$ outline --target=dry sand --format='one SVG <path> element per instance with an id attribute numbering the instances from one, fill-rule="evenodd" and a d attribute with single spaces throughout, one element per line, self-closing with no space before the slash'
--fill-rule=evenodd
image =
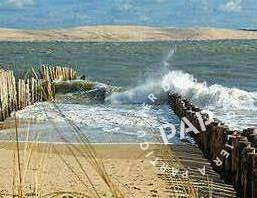
<path id="1" fill-rule="evenodd" d="M 26 197 L 37 197 L 36 194 L 40 197 L 64 197 L 64 195 L 70 195 L 74 197 L 95 197 L 91 191 L 93 190 L 91 182 L 101 197 L 111 197 L 111 191 L 103 180 L 99 175 L 99 171 L 94 168 L 82 154 L 76 151 L 75 147 L 80 149 L 83 153 L 87 153 L 85 146 L 78 145 L 38 144 L 26 144 L 24 143 L 19 145 L 20 147 L 21 170 L 23 195 Z M 157 145 L 150 145 L 149 149 L 145 152 L 141 150 L 139 145 L 113 145 L 99 144 L 93 146 L 96 152 L 98 164 L 102 162 L 112 182 L 122 193 L 126 197 L 169 197 L 167 190 L 167 185 L 164 180 L 158 177 L 158 168 L 154 166 L 149 162 L 152 161 L 144 156 L 148 153 L 153 151 L 157 156 L 165 155 L 165 149 Z M 0 142 L 0 175 L 0 197 L 12 197 L 12 193 L 18 195 L 19 175 L 17 159 L 17 148 L 15 143 L 8 143 Z M 72 149 L 76 157 L 75 158 L 70 149 Z M 82 164 L 80 166 L 77 160 Z M 90 179 L 88 181 L 87 174 Z"/>
<path id="2" fill-rule="evenodd" d="M 166 181 L 158 176 L 158 167 L 151 164 L 151 160 L 155 159 L 156 155 L 160 156 L 169 155 L 169 149 L 163 146 L 157 145 L 150 145 L 146 151 L 142 150 L 139 144 L 87 144 L 81 141 L 81 144 L 59 143 L 49 144 L 51 143 L 40 143 L 35 141 L 34 143 L 19 143 L 17 148 L 15 140 L 15 122 L 13 118 L 9 118 L 4 123 L 0 123 L 0 128 L 1 132 L 10 131 L 12 142 L 0 141 L 0 197 L 13 197 L 14 194 L 17 198 L 21 188 L 24 197 L 65 197 L 72 196 L 73 198 L 84 197 L 97 197 L 95 191 L 99 194 L 99 197 L 112 197 L 112 189 L 114 188 L 121 192 L 124 197 L 168 197 L 167 186 Z M 23 130 L 23 126 L 28 129 L 32 121 L 21 120 L 17 120 L 18 130 L 19 134 Z M 20 163 L 18 163 L 18 148 L 20 152 Z M 147 154 L 153 152 L 150 157 L 145 157 Z M 20 189 L 20 175 L 22 179 Z M 111 180 L 106 182 L 106 178 Z M 35 131 L 29 131 L 34 134 Z M 105 173 L 107 177 L 103 176 Z M 109 186 L 116 186 L 111 188 Z"/>
<path id="3" fill-rule="evenodd" d="M 0 197 L 18 197 L 19 192 L 22 192 L 23 197 L 39 197 L 48 198 L 52 197 L 69 198 L 96 197 L 96 191 L 100 197 L 112 197 L 114 190 L 120 192 L 120 196 L 115 197 L 135 198 L 140 197 L 186 197 L 193 198 L 214 196 L 212 197 L 235 197 L 235 191 L 231 185 L 225 185 L 218 174 L 214 172 L 208 160 L 204 159 L 202 154 L 196 146 L 188 144 L 175 145 L 145 144 L 141 145 L 144 149 L 138 144 L 86 144 L 82 136 L 80 144 L 60 144 L 41 143 L 37 142 L 31 143 L 19 143 L 18 148 L 15 140 L 15 135 L 12 135 L 13 142 L 8 142 L 0 141 Z M 15 134 L 14 125 L 14 120 L 10 117 L 2 126 L 1 132 L 10 131 Z M 29 126 L 31 121 L 19 120 L 18 124 L 18 133 L 22 130 L 21 126 Z M 189 177 L 185 178 L 180 175 L 187 170 L 189 171 Z M 197 170 L 206 167 L 206 175 L 203 175 Z M 174 176 L 173 168 L 178 169 L 178 175 Z M 18 152 L 19 154 L 20 163 L 18 163 Z M 160 170 L 165 167 L 165 172 Z"/>
<path id="4" fill-rule="evenodd" d="M 107 25 L 103 26 L 88 26 L 72 28 L 62 29 L 38 30 L 32 30 L 10 29 L 0 28 L 0 41 L 152 41 L 183 40 L 209 40 L 232 39 L 257 39 L 257 32 L 253 31 L 235 30 L 226 29 L 210 28 L 163 28 L 153 27 L 125 25 Z"/>

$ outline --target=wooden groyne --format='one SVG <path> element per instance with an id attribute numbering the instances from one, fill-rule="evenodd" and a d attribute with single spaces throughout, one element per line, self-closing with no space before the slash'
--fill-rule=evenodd
<path id="1" fill-rule="evenodd" d="M 65 67 L 54 67 L 42 66 L 40 70 L 40 74 L 38 76 L 34 71 L 31 78 L 25 79 L 16 79 L 14 75 L 13 71 L 0 70 L 0 121 L 4 121 L 6 118 L 10 117 L 11 113 L 20 110 L 29 105 L 31 105 L 37 102 L 53 100 L 55 95 L 55 89 L 53 83 L 54 80 L 72 80 L 77 78 L 77 73 L 73 69 Z"/>
<path id="2" fill-rule="evenodd" d="M 170 93 L 169 96 L 168 103 L 175 113 L 180 118 L 187 118 L 200 133 L 189 132 L 194 139 L 198 146 L 202 151 L 206 158 L 210 160 L 214 168 L 227 183 L 234 185 L 239 197 L 250 198 L 257 198 L 257 155 L 256 151 L 257 141 L 257 129 L 248 129 L 241 131 L 235 131 L 231 130 L 223 123 L 217 120 L 215 120 L 209 124 L 209 117 L 208 114 L 201 113 L 201 109 L 195 106 L 188 100 L 174 93 Z M 205 127 L 207 129 L 203 131 L 203 126 L 201 126 L 199 119 L 200 114 L 204 123 L 208 123 Z"/>

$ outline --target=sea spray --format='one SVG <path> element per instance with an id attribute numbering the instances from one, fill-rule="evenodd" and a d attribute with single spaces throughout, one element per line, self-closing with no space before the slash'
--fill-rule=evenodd
<path id="1" fill-rule="evenodd" d="M 196 78 L 192 75 L 181 71 L 171 71 L 161 79 L 161 83 L 169 83 L 171 91 L 175 92 L 190 99 L 202 107 L 213 106 L 217 107 L 221 107 L 225 109 L 232 108 L 239 108 L 248 110 L 257 108 L 257 92 L 250 92 L 242 90 L 235 88 L 228 88 L 221 85 L 216 84 L 208 86 L 206 82 L 198 82 Z"/>
<path id="2" fill-rule="evenodd" d="M 122 93 L 115 93 L 106 98 L 106 102 L 110 102 L 113 104 L 134 104 L 151 103 L 152 105 L 153 101 L 149 98 L 150 93 L 152 96 L 153 94 L 156 99 L 153 104 L 163 104 L 167 102 L 167 84 L 169 90 L 169 83 L 162 82 L 160 79 L 161 79 L 172 69 L 172 65 L 171 63 L 175 54 L 176 50 L 176 46 L 171 46 L 170 50 L 168 52 L 163 58 L 161 62 L 158 66 L 158 71 L 155 72 L 154 76 L 152 75 L 148 76 L 146 81 L 140 85 L 136 87 L 126 91 Z"/>
<path id="3" fill-rule="evenodd" d="M 107 100 L 112 103 L 131 104 L 145 103 L 152 104 L 154 103 L 149 99 L 149 95 L 153 94 L 157 99 L 154 104 L 166 104 L 168 91 L 163 88 L 169 86 L 169 91 L 177 93 L 193 101 L 193 103 L 209 111 L 213 111 L 215 116 L 221 119 L 228 124 L 240 129 L 247 126 L 253 126 L 257 121 L 257 92 L 250 92 L 236 88 L 230 88 L 217 84 L 209 85 L 205 82 L 199 82 L 193 75 L 178 70 L 170 71 L 159 79 L 152 79 L 141 85 L 125 92 L 111 95 Z"/>

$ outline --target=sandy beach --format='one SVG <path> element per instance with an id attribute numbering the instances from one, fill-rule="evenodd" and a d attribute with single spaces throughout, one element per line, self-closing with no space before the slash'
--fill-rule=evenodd
<path id="1" fill-rule="evenodd" d="M 35 140 L 30 142 L 16 142 L 15 137 L 16 132 L 14 118 L 9 118 L 2 125 L 2 133 L 9 131 L 11 141 L 5 140 L 0 140 L 0 159 L 5 159 L 0 161 L 0 197 L 34 197 L 51 198 L 58 197 L 62 198 L 107 197 L 123 197 L 128 198 L 135 197 L 189 197 L 196 198 L 200 196 L 206 197 L 210 196 L 217 197 L 221 196 L 230 197 L 235 197 L 233 188 L 229 185 L 224 184 L 219 175 L 213 171 L 209 161 L 203 158 L 202 154 L 196 146 L 186 143 L 182 143 L 178 145 L 151 144 L 147 142 L 143 142 L 139 144 L 118 143 L 97 143 L 93 144 L 88 141 L 85 136 L 80 136 L 80 142 L 75 144 L 67 139 L 62 143 L 43 143 Z M 21 133 L 24 126 L 29 129 L 32 121 L 22 120 L 17 120 L 17 132 Z M 198 171 L 204 167 L 205 175 Z M 37 131 L 30 131 L 29 133 L 34 133 Z"/>
<path id="2" fill-rule="evenodd" d="M 56 197 L 110 197 L 169 197 L 167 190 L 167 182 L 157 175 L 160 173 L 158 162 L 154 165 L 150 162 L 158 158 L 163 159 L 168 157 L 170 149 L 166 146 L 155 144 L 145 144 L 141 146 L 138 144 L 96 144 L 84 143 L 83 137 L 81 137 L 81 142 L 76 144 L 68 143 L 41 143 L 36 141 L 30 142 L 21 142 L 17 143 L 15 140 L 15 121 L 12 117 L 1 123 L 2 133 L 8 131 L 12 135 L 11 141 L 0 141 L 0 159 L 5 159 L 0 161 L 0 197 Z M 22 120 L 17 120 L 17 132 L 22 133 L 22 127 L 28 127 L 34 122 Z M 35 133 L 35 131 L 30 131 L 30 133 Z"/>
<path id="3" fill-rule="evenodd" d="M 189 28 L 168 28 L 152 27 L 144 26 L 122 25 L 101 25 L 97 26 L 85 26 L 63 29 L 32 30 L 0 28 L 0 41 L 87 41 L 91 42 L 98 41 L 162 41 L 189 40 L 209 40 L 240 39 L 257 39 L 257 32 L 253 31 L 239 30 L 216 28 L 195 27 Z"/>
<path id="4" fill-rule="evenodd" d="M 24 142 L 18 144 L 13 140 L 12 142 L 4 141 L 0 141 L 0 158 L 5 160 L 0 160 L 0 197 L 9 197 L 18 196 L 21 191 L 24 197 L 62 197 L 66 196 L 79 197 L 112 197 L 114 189 L 126 197 L 141 197 L 144 195 L 153 196 L 165 196 L 164 188 L 165 182 L 156 176 L 155 168 L 144 157 L 144 152 L 139 145 L 105 144 L 85 144 L 82 142 L 78 144 L 64 143 L 40 143 L 36 141 L 29 143 Z M 15 136 L 15 122 L 13 118 L 10 118 L 1 125 L 2 131 L 8 131 Z M 32 122 L 23 120 L 17 122 L 19 134 L 21 131 L 21 126 L 29 126 Z M 158 150 L 158 146 L 152 145 L 148 151 Z"/>
<path id="5" fill-rule="evenodd" d="M 13 118 L 9 118 L 1 125 L 2 133 L 9 131 L 12 137 L 10 141 L 0 141 L 0 159 L 5 159 L 0 161 L 0 197 L 11 197 L 16 196 L 31 197 L 63 197 L 67 196 L 76 197 L 170 197 L 171 193 L 169 189 L 175 188 L 178 178 L 172 178 L 170 173 L 171 167 L 167 173 L 162 173 L 160 168 L 163 163 L 180 167 L 184 167 L 176 161 L 168 145 L 152 144 L 148 144 L 148 142 L 142 142 L 142 144 L 116 144 L 100 143 L 92 144 L 88 142 L 81 137 L 81 142 L 75 144 L 68 141 L 65 143 L 41 143 L 37 141 L 27 142 L 19 142 L 15 141 L 15 122 Z M 176 194 L 188 194 L 193 191 L 197 192 L 188 179 L 183 179 L 182 183 L 187 184 L 186 188 Z M 17 120 L 17 132 L 21 133 L 24 126 L 28 127 L 34 122 L 22 120 Z M 174 181 L 173 185 L 166 182 Z M 31 131 L 28 133 L 35 133 L 35 131 Z"/>
<path id="6" fill-rule="evenodd" d="M 61 197 L 67 194 L 76 197 L 75 195 L 82 195 L 78 197 L 96 197 L 95 191 L 102 197 L 112 197 L 111 189 L 108 187 L 96 165 L 92 166 L 89 159 L 83 155 L 87 155 L 86 146 L 77 145 L 39 144 L 29 144 L 24 143 L 20 145 L 20 150 L 22 186 L 23 195 L 26 197 L 33 197 L 37 195 L 41 197 Z M 158 168 L 153 166 L 150 162 L 150 159 L 146 159 L 145 156 L 148 152 L 155 152 L 155 154 L 160 156 L 162 148 L 156 145 L 151 145 L 147 153 L 141 150 L 139 145 L 109 145 L 104 144 L 100 145 L 93 145 L 97 158 L 95 159 L 100 167 L 103 165 L 107 174 L 113 189 L 119 191 L 126 197 L 168 197 L 166 190 L 167 185 L 164 180 L 158 177 Z M 0 192 L 2 197 L 12 197 L 12 193 L 17 194 L 19 185 L 19 175 L 17 159 L 17 147 L 15 143 L 2 143 L 0 145 L 0 158 L 5 160 L 0 160 Z"/>

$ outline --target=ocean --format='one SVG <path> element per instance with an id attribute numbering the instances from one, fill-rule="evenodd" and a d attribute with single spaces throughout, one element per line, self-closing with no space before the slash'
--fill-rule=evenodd
<path id="1" fill-rule="evenodd" d="M 30 140 L 38 140 L 44 142 L 60 142 L 67 141 L 76 142 L 76 137 L 71 132 L 74 128 L 70 123 L 78 128 L 87 137 L 90 142 L 113 143 L 118 143 L 162 142 L 160 128 L 163 124 L 172 123 L 179 129 L 180 121 L 165 103 L 166 98 L 162 86 L 168 84 L 171 91 L 176 92 L 192 100 L 195 104 L 234 129 L 239 130 L 250 127 L 257 127 L 257 40 L 226 40 L 222 41 L 191 41 L 157 42 L 0 42 L 0 67 L 13 70 L 17 76 L 25 78 L 31 67 L 38 69 L 41 64 L 72 67 L 92 81 L 96 81 L 126 89 L 126 91 L 108 96 L 104 104 L 89 104 L 82 101 L 71 103 L 65 103 L 59 102 L 55 104 L 41 103 L 28 107 L 17 113 L 18 118 L 32 119 L 37 124 L 31 124 Z M 158 104 L 151 104 L 148 97 L 149 93 L 161 99 L 162 103 Z M 5 140 L 11 138 L 10 132 L 1 132 L 0 138 Z M 26 141 L 27 133 L 20 132 L 21 139 Z M 179 142 L 178 134 L 171 142 L 175 143 Z M 144 108 L 143 103 L 149 103 L 148 108 Z"/>

